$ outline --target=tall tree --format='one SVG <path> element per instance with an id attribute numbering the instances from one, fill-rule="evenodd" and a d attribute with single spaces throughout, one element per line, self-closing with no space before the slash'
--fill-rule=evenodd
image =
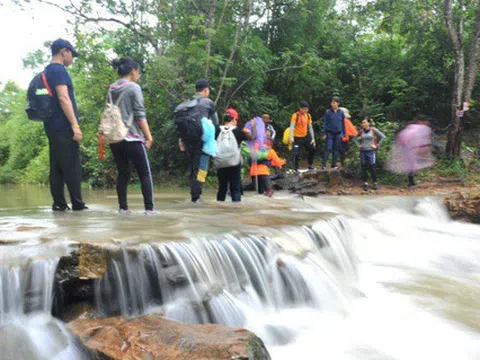
<path id="1" fill-rule="evenodd" d="M 478 71 L 480 50 L 480 43 L 479 39 L 480 31 L 480 4 L 477 0 L 473 0 L 470 5 L 474 8 L 475 14 L 470 40 L 468 43 L 465 28 L 465 24 L 467 20 L 468 8 L 464 0 L 460 0 L 455 4 L 453 0 L 444 0 L 444 13 L 447 30 L 448 35 L 454 51 L 455 59 L 455 70 L 451 104 L 451 117 L 446 153 L 453 157 L 459 156 L 460 152 L 462 125 L 461 111 L 464 102 L 469 103 L 476 80 Z"/>

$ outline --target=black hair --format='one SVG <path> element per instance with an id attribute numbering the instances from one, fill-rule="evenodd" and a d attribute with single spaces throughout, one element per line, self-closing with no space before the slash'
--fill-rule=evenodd
<path id="1" fill-rule="evenodd" d="M 227 123 L 232 121 L 236 119 L 229 114 L 227 113 L 225 114 L 224 114 L 222 119 L 223 123 Z"/>
<path id="2" fill-rule="evenodd" d="M 117 71 L 117 72 L 120 76 L 124 76 L 130 74 L 130 73 L 133 69 L 137 70 L 139 69 L 139 65 L 133 58 L 129 57 L 123 57 L 121 58 L 112 60 L 111 64 Z"/>
<path id="3" fill-rule="evenodd" d="M 341 103 L 340 98 L 341 97 L 335 96 L 333 98 L 332 96 L 332 101 L 337 102 L 339 104 Z"/>
<path id="4" fill-rule="evenodd" d="M 300 102 L 299 107 L 301 108 L 305 107 L 309 108 L 309 105 L 307 101 L 305 100 L 304 100 Z"/>

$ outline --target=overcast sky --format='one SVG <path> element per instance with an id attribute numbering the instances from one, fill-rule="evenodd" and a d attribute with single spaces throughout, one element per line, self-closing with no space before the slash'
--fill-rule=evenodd
<path id="1" fill-rule="evenodd" d="M 73 36 L 69 34 L 67 20 L 67 14 L 51 6 L 42 4 L 35 0 L 25 1 L 23 8 L 14 5 L 12 0 L 0 0 L 0 26 L 1 42 L 0 71 L 0 90 L 8 80 L 12 80 L 22 87 L 26 89 L 33 75 L 32 71 L 23 69 L 23 60 L 29 52 L 43 47 L 43 43 L 48 40 L 52 41 L 60 37 L 67 39 L 73 42 Z M 66 5 L 69 0 L 55 0 L 55 4 Z M 337 0 L 337 10 L 342 7 L 343 0 Z"/>
<path id="2" fill-rule="evenodd" d="M 24 70 L 22 61 L 30 51 L 42 48 L 44 42 L 48 40 L 54 40 L 61 37 L 71 40 L 72 35 L 68 35 L 66 15 L 60 10 L 44 5 L 40 4 L 34 0 L 29 4 L 25 5 L 23 10 L 16 6 L 9 0 L 0 0 L 0 26 L 1 42 L 0 71 L 0 89 L 4 85 L 6 81 L 13 80 L 23 88 L 27 88 L 33 74 L 30 70 Z M 64 0 L 56 0 L 57 3 L 64 3 Z"/>

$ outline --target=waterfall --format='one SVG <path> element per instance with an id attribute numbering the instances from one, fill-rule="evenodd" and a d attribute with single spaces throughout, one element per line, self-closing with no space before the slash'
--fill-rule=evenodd
<path id="1" fill-rule="evenodd" d="M 36 216 L 53 223 L 41 237 L 12 245 L 11 224 L 1 235 L 6 238 L 0 248 L 0 359 L 5 360 L 77 360 L 90 359 L 84 347 L 76 342 L 63 323 L 49 314 L 74 320 L 80 313 L 84 319 L 92 314 L 105 317 L 121 315 L 131 317 L 152 313 L 188 323 L 213 323 L 245 328 L 252 331 L 264 341 L 273 359 L 352 359 L 356 358 L 435 359 L 477 359 L 480 351 L 478 329 L 478 303 L 480 267 L 480 226 L 450 221 L 437 198 L 406 198 L 325 197 L 299 201 L 288 198 L 268 202 L 273 208 L 255 208 L 230 206 L 194 208 L 181 204 L 173 212 L 167 209 L 157 217 L 146 217 L 141 214 L 122 217 L 101 211 L 47 220 L 44 211 Z M 73 229 L 80 229 L 77 243 L 70 237 Z M 81 249 L 84 241 L 88 243 L 88 252 Z M 88 279 L 78 278 L 82 272 Z"/>
<path id="2" fill-rule="evenodd" d="M 59 259 L 37 259 L 33 260 L 29 260 L 26 264 L 9 266 L 7 265 L 0 265 L 0 325 L 12 320 L 14 318 L 25 314 L 38 312 L 47 313 L 51 312 L 53 300 L 53 290 L 54 276 L 56 268 Z"/>
<path id="3" fill-rule="evenodd" d="M 210 237 L 194 238 L 187 242 L 168 242 L 144 244 L 138 247 L 121 247 L 110 249 L 108 272 L 95 285 L 96 309 L 104 316 L 118 315 L 133 316 L 149 312 L 162 311 L 166 317 L 190 323 L 216 323 L 242 327 L 247 323 L 248 312 L 253 309 L 265 312 L 274 312 L 284 308 L 299 307 L 326 308 L 344 311 L 349 299 L 349 289 L 356 283 L 357 265 L 351 237 L 352 232 L 346 218 L 339 215 L 317 221 L 311 226 L 290 227 L 282 229 L 263 229 L 258 235 L 239 233 Z"/>

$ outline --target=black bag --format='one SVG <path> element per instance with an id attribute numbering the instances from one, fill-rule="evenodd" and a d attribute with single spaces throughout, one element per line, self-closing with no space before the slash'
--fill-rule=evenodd
<path id="1" fill-rule="evenodd" d="M 174 112 L 175 125 L 176 125 L 179 138 L 184 142 L 190 143 L 195 142 L 200 142 L 203 134 L 201 122 L 198 111 L 199 101 L 198 99 L 191 99 L 193 100 L 188 100 L 178 105 Z"/>
<path id="2" fill-rule="evenodd" d="M 45 121 L 50 119 L 52 115 L 50 102 L 53 95 L 51 89 L 48 84 L 46 78 L 45 72 L 37 74 L 30 83 L 27 93 L 27 101 L 26 112 L 30 120 L 39 121 Z"/>

